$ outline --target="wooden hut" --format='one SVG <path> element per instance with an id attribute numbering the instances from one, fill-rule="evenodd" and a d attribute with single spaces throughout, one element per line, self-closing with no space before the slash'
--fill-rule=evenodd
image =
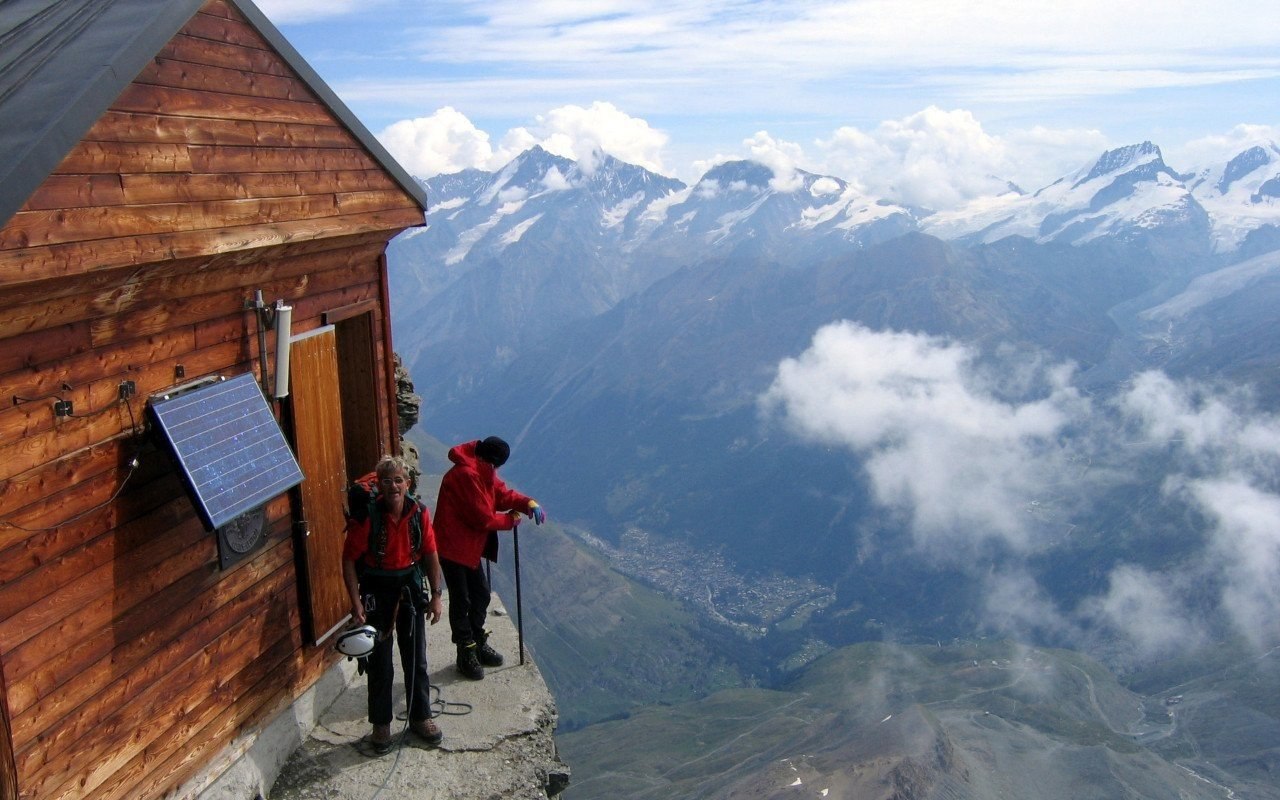
<path id="1" fill-rule="evenodd" d="M 229 743 L 242 744 L 311 686 L 339 658 L 325 640 L 349 613 L 339 569 L 344 485 L 397 445 L 385 248 L 391 236 L 424 222 L 425 192 L 394 161 L 248 0 L 16 0 L 0 7 L 0 597 L 0 798 L 148 798 L 165 796 L 228 761 Z M 259 508 L 211 531 L 148 409 L 216 378 L 274 387 L 278 330 L 265 330 L 273 314 L 252 308 L 259 291 L 267 304 L 292 307 L 290 386 L 283 400 L 259 396 L 306 476 L 296 488 L 263 496 Z"/>

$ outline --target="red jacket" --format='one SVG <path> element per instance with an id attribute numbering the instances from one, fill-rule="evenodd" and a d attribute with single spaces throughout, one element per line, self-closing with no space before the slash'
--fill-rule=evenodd
<path id="1" fill-rule="evenodd" d="M 381 514 L 382 527 L 388 534 L 382 568 L 390 570 L 403 569 L 413 565 L 416 560 L 411 550 L 410 513 L 421 513 L 423 536 L 419 558 L 437 550 L 437 542 L 430 515 L 425 506 L 419 503 L 411 508 L 407 499 L 405 513 L 397 520 L 382 511 L 380 507 L 375 512 Z M 359 521 L 353 519 L 348 521 L 343 553 L 343 559 L 355 562 L 362 562 L 367 566 L 375 566 L 375 554 L 371 551 L 373 547 L 368 541 L 371 528 L 371 519 Z"/>
<path id="2" fill-rule="evenodd" d="M 494 466 L 478 458 L 475 452 L 478 440 L 454 446 L 447 455 L 454 465 L 446 473 L 441 482 L 435 515 L 439 557 L 473 569 L 479 567 L 490 531 L 512 529 L 512 518 L 505 512 L 514 510 L 529 513 L 531 498 L 508 488 L 497 475 Z"/>

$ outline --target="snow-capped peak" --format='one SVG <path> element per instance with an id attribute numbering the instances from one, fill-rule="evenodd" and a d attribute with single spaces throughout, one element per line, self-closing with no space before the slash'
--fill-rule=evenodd
<path id="1" fill-rule="evenodd" d="M 1237 249 L 1251 231 L 1266 225 L 1280 226 L 1280 146 L 1270 140 L 1253 144 L 1226 161 L 1211 165 L 1199 171 L 1191 187 L 1193 194 L 1209 213 L 1213 223 L 1213 233 L 1216 249 L 1223 252 Z"/>
<path id="2" fill-rule="evenodd" d="M 1162 167 L 1165 167 L 1160 148 L 1147 140 L 1139 144 L 1130 145 L 1104 152 L 1084 176 L 1075 181 L 1076 186 L 1106 175 L 1127 172 L 1138 166 L 1155 163 Z"/>
<path id="3" fill-rule="evenodd" d="M 957 211 L 927 219 L 924 226 L 927 231 L 941 236 L 991 242 L 1014 234 L 1044 242 L 1051 240 L 1080 243 L 1108 235 L 1131 234 L 1184 223 L 1205 225 L 1205 211 L 1186 188 L 1186 178 L 1165 165 L 1160 149 L 1149 141 L 1105 151 L 1095 162 L 1027 197 L 1010 193 L 999 198 L 982 198 Z"/>

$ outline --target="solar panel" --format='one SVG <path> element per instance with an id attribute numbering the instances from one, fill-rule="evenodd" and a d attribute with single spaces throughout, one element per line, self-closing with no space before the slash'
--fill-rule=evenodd
<path id="1" fill-rule="evenodd" d="M 175 458 L 201 520 L 207 529 L 213 530 L 302 482 L 303 474 L 252 373 L 244 374 L 172 396 L 153 397 L 149 405 L 151 416 Z"/>

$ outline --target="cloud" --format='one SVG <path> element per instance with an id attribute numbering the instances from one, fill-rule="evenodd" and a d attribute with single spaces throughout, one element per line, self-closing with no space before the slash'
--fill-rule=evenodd
<path id="1" fill-rule="evenodd" d="M 1136 376 L 1118 402 L 1121 409 L 1140 426 L 1146 436 L 1176 445 L 1183 475 L 1197 477 L 1244 474 L 1262 477 L 1280 466 L 1280 418 L 1258 411 L 1251 391 L 1242 387 L 1216 387 L 1188 381 L 1177 382 L 1161 372 L 1149 371 Z"/>
<path id="2" fill-rule="evenodd" d="M 1015 129 L 1001 135 L 1010 163 L 1009 171 L 1003 175 L 1027 192 L 1033 192 L 1095 160 L 1103 152 L 1114 144 L 1098 129 L 1055 129 L 1041 126 L 1025 129 Z"/>
<path id="3" fill-rule="evenodd" d="M 860 458 L 875 502 L 902 515 L 919 551 L 939 564 L 971 564 L 993 544 L 1000 549 L 976 562 L 999 567 L 976 578 L 984 586 L 986 624 L 1007 634 L 1043 640 L 1047 637 L 1119 656 L 1129 661 L 1159 658 L 1209 642 L 1213 628 L 1225 619 L 1259 647 L 1280 644 L 1280 446 L 1280 417 L 1258 410 L 1248 390 L 1177 381 L 1160 372 L 1141 373 L 1119 395 L 1103 403 L 1090 402 L 1073 385 L 1072 367 L 983 355 L 963 343 L 916 333 L 873 331 L 848 321 L 821 327 L 806 352 L 780 362 L 774 382 L 759 400 L 763 413 L 805 440 L 848 449 Z M 1162 486 L 1169 504 L 1183 504 L 1193 512 L 1184 518 L 1204 520 L 1199 551 L 1180 551 L 1180 562 L 1119 563 L 1108 571 L 1106 590 L 1063 609 L 1037 582 L 1033 559 L 1059 546 L 1068 523 L 1102 498 L 1098 488 L 1140 478 Z M 1204 587 L 1218 587 L 1217 604 L 1203 605 Z"/>
<path id="4" fill-rule="evenodd" d="M 451 107 L 444 107 L 429 116 L 396 122 L 384 129 L 378 137 L 391 153 L 413 174 L 424 178 L 468 168 L 497 170 L 521 153 L 537 145 L 554 154 L 575 160 L 586 174 L 591 174 L 605 153 L 659 173 L 663 172 L 661 153 L 669 137 L 643 120 L 626 114 L 609 103 L 597 102 L 588 107 L 564 106 L 538 116 L 531 125 L 513 128 L 504 134 L 497 149 L 491 145 L 489 134 L 479 129 L 462 113 Z"/>
<path id="5" fill-rule="evenodd" d="M 627 0 L 604 3 L 523 3 L 516 0 L 460 0 L 455 13 L 421 39 L 422 58 L 449 63 L 485 61 L 557 69 L 571 63 L 609 74 L 624 73 L 640 79 L 690 71 L 709 75 L 711 82 L 737 76 L 734 85 L 775 84 L 780 73 L 794 84 L 820 78 L 879 71 L 906 76 L 948 69 L 964 75 L 970 86 L 1002 81 L 1011 73 L 1110 71 L 1112 80 L 1123 80 L 1125 75 L 1162 70 L 1186 82 L 1205 69 L 1227 73 L 1270 61 L 1255 56 L 1278 43 L 1274 29 L 1257 21 L 1273 18 L 1273 8 L 1262 0 L 1227 0 L 1227 8 L 1184 4 L 1166 14 L 1152 14 L 1142 0 L 1086 0 L 1068 5 L 1045 1 L 977 5 L 950 0 L 821 0 L 800 4 L 777 0 L 760 0 L 747 8 L 731 0 L 653 4 Z"/>
<path id="6" fill-rule="evenodd" d="M 391 154 L 412 174 L 423 178 L 460 171 L 467 168 L 491 169 L 494 155 L 487 133 L 476 128 L 466 116 L 451 107 L 444 107 L 429 116 L 396 122 L 382 131 L 377 137 Z"/>
<path id="7" fill-rule="evenodd" d="M 844 121 L 861 126 L 929 104 L 993 111 L 1014 124 L 1029 119 L 1075 119 L 1063 127 L 1088 127 L 1105 118 L 1131 128 L 1135 108 L 1153 116 L 1179 102 L 1173 91 L 1203 103 L 1206 93 L 1265 95 L 1280 75 L 1280 28 L 1259 21 L 1275 19 L 1273 5 L 1262 0 L 1226 0 L 1225 5 L 1183 3 L 1158 14 L 1140 0 L 972 4 L 949 0 L 816 0 L 799 4 L 782 0 L 643 3 L 633 0 L 599 3 L 524 3 L 513 0 L 462 0 L 403 29 L 403 43 L 433 84 L 428 96 L 449 98 L 484 119 L 560 105 L 568 100 L 607 99 L 638 114 L 725 120 L 752 120 L 750 129 L 780 131 L 773 119 L 819 120 L 829 130 Z M 491 91 L 489 76 L 502 83 L 504 91 Z M 706 147 L 724 149 L 724 138 Z"/>
<path id="8" fill-rule="evenodd" d="M 769 167 L 774 174 L 769 184 L 772 189 L 779 192 L 794 192 L 804 187 L 804 179 L 797 172 L 797 163 L 804 158 L 801 148 L 796 144 L 775 139 L 766 132 L 760 131 L 743 143 L 750 153 L 750 159 Z"/>
<path id="9" fill-rule="evenodd" d="M 1208 638 L 1202 626 L 1176 596 L 1179 588 L 1177 578 L 1165 573 L 1155 573 L 1134 565 L 1125 564 L 1113 569 L 1109 576 L 1109 588 L 1105 594 L 1084 600 L 1077 614 L 1118 634 L 1131 646 L 1137 648 L 1135 655 L 1139 661 L 1168 656 L 1180 649 L 1194 648 L 1205 642 Z"/>
<path id="10" fill-rule="evenodd" d="M 775 174 L 769 185 L 777 191 L 797 191 L 805 185 L 798 169 L 848 180 L 862 194 L 933 211 L 949 211 L 1008 192 L 1011 183 L 1026 191 L 1036 190 L 1094 160 L 1110 143 L 1100 131 L 1055 129 L 1039 126 L 991 136 L 966 109 L 946 111 L 931 106 L 901 119 L 885 121 L 867 131 L 846 125 L 835 130 L 829 138 L 816 140 L 811 151 L 762 130 L 742 142 L 743 151 L 735 155 L 720 154 L 693 162 L 689 183 L 724 161 L 748 158 L 768 166 Z M 605 153 L 662 174 L 669 174 L 663 159 L 671 137 L 642 118 L 628 114 L 610 103 L 597 102 L 587 106 L 566 105 L 534 116 L 533 123 L 508 129 L 495 147 L 489 135 L 456 109 L 445 106 L 429 116 L 398 121 L 378 134 L 390 152 L 414 174 L 425 178 L 470 167 L 495 170 L 534 145 L 578 162 L 589 175 Z M 1239 126 L 1225 136 L 1209 138 L 1191 145 L 1197 152 L 1234 153 L 1279 131 L 1267 126 Z M 815 189 L 829 194 L 834 182 Z"/>
<path id="11" fill-rule="evenodd" d="M 543 177 L 542 182 L 543 187 L 548 191 L 562 191 L 573 187 L 571 183 L 556 167 L 552 167 Z"/>
<path id="12" fill-rule="evenodd" d="M 1241 124 L 1235 126 L 1225 133 L 1198 138 L 1179 147 L 1170 149 L 1169 158 L 1171 162 L 1189 165 L 1200 165 L 1225 162 L 1252 146 L 1261 146 L 1280 145 L 1280 125 Z"/>
<path id="13" fill-rule="evenodd" d="M 1241 632 L 1260 647 L 1280 643 L 1280 495 L 1259 488 L 1246 479 L 1210 479 L 1191 482 L 1189 488 L 1196 501 L 1214 522 L 1213 552 L 1221 561 L 1225 582 L 1222 598 L 1223 606 Z"/>
<path id="14" fill-rule="evenodd" d="M 1120 401 L 1121 407 L 1138 425 L 1142 434 L 1171 449 L 1172 467 L 1164 485 L 1170 500 L 1185 502 L 1202 513 L 1209 521 L 1205 566 L 1220 576 L 1222 583 L 1222 606 L 1240 631 L 1259 645 L 1280 643 L 1280 527 L 1280 417 L 1257 410 L 1250 393 L 1240 389 L 1223 390 L 1191 382 L 1176 382 L 1160 372 L 1139 374 Z"/>
<path id="15" fill-rule="evenodd" d="M 811 194 L 817 197 L 821 197 L 839 193 L 841 190 L 840 184 L 835 180 L 829 177 L 823 177 L 814 181 L 810 189 Z"/>
<path id="16" fill-rule="evenodd" d="M 611 103 L 595 102 L 587 107 L 572 105 L 563 106 L 538 117 L 532 125 L 513 129 L 504 137 L 501 151 L 504 161 L 537 143 L 549 152 L 577 161 L 584 172 L 591 175 L 604 153 L 658 173 L 663 173 L 662 152 L 669 139 L 667 134 L 650 126 L 645 120 L 626 114 Z"/>
<path id="17" fill-rule="evenodd" d="M 983 543 L 998 542 L 1020 553 L 1042 548 L 1049 532 L 1031 511 L 1055 497 L 1062 477 L 1072 473 L 1070 449 L 1060 440 L 1065 427 L 1087 415 L 1089 404 L 1070 384 L 1070 367 L 1036 370 L 1038 398 L 1024 401 L 1000 399 L 1004 387 L 975 365 L 977 352 L 959 343 L 915 333 L 877 332 L 843 321 L 818 330 L 807 352 L 779 363 L 776 379 L 760 401 L 767 415 L 780 415 L 795 433 L 806 439 L 845 446 L 862 455 L 877 502 L 906 514 L 916 543 L 940 557 L 960 559 Z"/>
<path id="18" fill-rule="evenodd" d="M 984 622 L 990 629 L 1028 641 L 1043 641 L 1047 640 L 1070 641 L 1078 640 L 1082 634 L 1074 621 L 1061 611 L 1031 574 L 1021 569 L 1009 569 L 987 575 L 984 580 Z"/>
<path id="19" fill-rule="evenodd" d="M 902 204 L 936 211 L 954 210 L 978 199 L 1009 193 L 1012 184 L 1025 191 L 1034 191 L 1094 160 L 1110 143 L 1099 131 L 1051 129 L 1041 126 L 995 136 L 987 133 L 971 112 L 961 109 L 947 111 L 931 106 L 901 119 L 881 122 L 876 128 L 865 131 L 853 126 L 840 126 L 827 138 L 818 138 L 808 153 L 800 144 L 780 139 L 763 130 L 743 142 L 744 155 L 719 155 L 692 163 L 697 176 L 719 163 L 745 157 L 767 165 L 775 174 L 770 186 L 779 191 L 794 191 L 804 186 L 798 169 L 848 180 L 860 193 Z"/>
<path id="20" fill-rule="evenodd" d="M 830 138 L 817 141 L 821 171 L 858 180 L 869 192 L 903 204 L 935 210 L 949 210 L 980 197 L 998 195 L 1008 191 L 1010 182 L 1032 192 L 1099 154 L 1106 143 L 1100 133 L 1089 131 L 1051 131 L 1045 128 L 1017 131 L 1003 137 L 989 135 L 971 112 L 961 109 L 947 111 L 931 106 L 902 119 L 884 121 L 871 132 L 848 126 L 837 129 Z"/>

